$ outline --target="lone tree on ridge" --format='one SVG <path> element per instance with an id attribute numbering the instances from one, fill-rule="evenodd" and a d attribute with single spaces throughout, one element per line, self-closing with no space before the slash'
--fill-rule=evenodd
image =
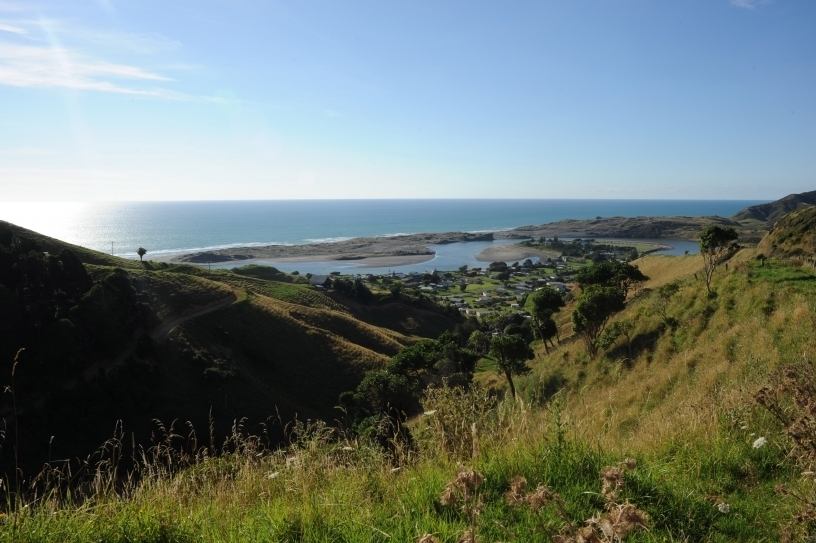
<path id="1" fill-rule="evenodd" d="M 714 272 L 724 256 L 734 247 L 734 242 L 738 239 L 738 235 L 734 228 L 730 227 L 724 228 L 714 225 L 712 225 L 703 230 L 700 239 L 700 251 L 704 260 L 704 278 L 708 294 L 711 294 L 710 284 L 712 280 Z"/>
<path id="2" fill-rule="evenodd" d="M 147 252 L 147 250 L 145 248 L 141 247 L 137 250 L 137 254 L 139 255 L 140 259 L 140 261 L 143 261 L 143 257 Z"/>

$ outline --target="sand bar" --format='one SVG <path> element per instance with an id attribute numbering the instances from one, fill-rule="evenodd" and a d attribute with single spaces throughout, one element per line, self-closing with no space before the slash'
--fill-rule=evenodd
<path id="1" fill-rule="evenodd" d="M 373 267 L 419 263 L 431 260 L 436 253 L 428 245 L 475 241 L 494 241 L 493 233 L 481 233 L 477 234 L 457 232 L 453 233 L 427 234 L 369 238 L 356 238 L 344 241 L 295 245 L 274 245 L 255 247 L 243 247 L 223 249 L 167 257 L 168 262 L 204 264 L 202 263 L 250 262 L 254 260 L 288 262 L 349 261 L 359 262 L 363 267 Z"/>
<path id="2" fill-rule="evenodd" d="M 487 247 L 475 256 L 477 260 L 485 262 L 496 262 L 500 261 L 505 262 L 521 261 L 528 258 L 537 257 L 541 259 L 550 258 L 554 259 L 559 257 L 559 253 L 544 251 L 516 244 L 507 244 L 505 245 L 498 245 Z"/>

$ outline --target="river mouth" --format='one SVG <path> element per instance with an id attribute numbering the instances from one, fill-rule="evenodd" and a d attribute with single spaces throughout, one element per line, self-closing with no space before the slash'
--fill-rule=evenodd
<path id="1" fill-rule="evenodd" d="M 469 268 L 485 268 L 490 260 L 479 259 L 479 255 L 490 255 L 489 250 L 524 241 L 517 239 L 500 239 L 491 241 L 470 241 L 428 245 L 428 249 L 435 252 L 433 256 L 378 257 L 349 260 L 339 260 L 316 257 L 299 257 L 295 259 L 257 259 L 210 264 L 211 268 L 230 269 L 248 264 L 269 265 L 287 273 L 296 271 L 300 273 L 325 274 L 336 272 L 343 274 L 358 274 L 362 273 L 381 274 L 392 272 L 408 273 L 412 272 L 453 271 L 466 264 Z M 655 251 L 651 254 L 679 255 L 695 254 L 700 250 L 697 242 L 682 240 L 654 239 L 616 239 L 597 239 L 598 242 L 614 241 L 618 243 L 645 244 L 666 247 Z M 534 263 L 539 261 L 539 256 L 531 255 L 524 258 L 514 258 L 507 260 L 508 264 L 530 258 Z"/>

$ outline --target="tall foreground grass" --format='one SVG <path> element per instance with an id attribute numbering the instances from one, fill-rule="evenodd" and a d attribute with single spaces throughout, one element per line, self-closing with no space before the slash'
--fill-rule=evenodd
<path id="1" fill-rule="evenodd" d="M 0 530 L 0 540 L 18 541 L 413 541 L 428 533 L 441 541 L 457 541 L 473 523 L 479 541 L 546 541 L 607 512 L 600 473 L 607 466 L 616 466 L 626 459 L 602 447 L 574 439 L 571 427 L 565 426 L 557 404 L 550 410 L 536 412 L 522 405 L 503 403 L 455 437 L 470 446 L 449 447 L 433 417 L 444 417 L 457 393 L 452 391 L 428 403 L 434 413 L 413 432 L 418 442 L 410 449 L 396 441 L 388 448 L 362 440 L 348 439 L 319 423 L 296 425 L 291 446 L 274 451 L 265 449 L 259 439 L 242 436 L 238 426 L 226 447 L 216 452 L 209 447 L 182 454 L 171 436 L 141 456 L 138 479 L 118 480 L 114 462 L 100 462 L 85 483 L 69 493 L 55 483 L 42 495 L 28 495 L 9 505 Z M 773 493 L 776 483 L 798 484 L 793 469 L 778 446 L 753 447 L 750 440 L 726 424 L 704 443 L 657 446 L 651 453 L 635 455 L 636 468 L 629 472 L 616 503 L 631 503 L 648 516 L 648 529 L 632 533 L 627 541 L 736 541 L 777 540 L 780 528 L 789 520 L 797 503 Z M 464 465 L 482 474 L 480 514 L 474 520 L 468 510 L 443 505 L 442 492 Z M 535 511 L 508 503 L 507 495 L 516 476 L 524 477 L 531 488 L 541 485 L 560 496 L 562 507 L 552 506 Z M 114 457 L 126 448 L 114 440 L 108 446 Z"/>
<path id="2" fill-rule="evenodd" d="M 10 499 L 0 530 L 1 541 L 380 541 L 520 541 L 579 540 L 579 529 L 594 526 L 597 540 L 605 536 L 598 524 L 617 506 L 631 506 L 644 513 L 644 528 L 629 532 L 625 541 L 776 541 L 809 535 L 793 522 L 802 505 L 799 497 L 812 495 L 812 475 L 788 456 L 789 446 L 782 424 L 752 400 L 759 384 L 772 384 L 781 363 L 798 363 L 813 352 L 814 299 L 808 278 L 788 281 L 788 272 L 746 264 L 716 277 L 717 298 L 704 297 L 701 283 L 686 279 L 667 312 L 678 322 L 666 327 L 647 296 L 635 302 L 620 316 L 637 322 L 635 355 L 624 357 L 622 344 L 597 359 L 589 359 L 577 343 L 568 343 L 549 357 L 542 357 L 522 387 L 526 402 L 499 401 L 483 390 L 438 389 L 426 395 L 423 415 L 391 441 L 385 444 L 347 435 L 316 421 L 289 426 L 290 445 L 271 451 L 260 438 L 245 436 L 237 423 L 225 445 L 201 445 L 166 428 L 153 448 L 140 452 L 121 439 L 111 440 L 102 461 L 90 463 L 84 477 L 73 486 L 63 485 L 66 472 L 45 471 L 39 485 Z M 454 504 L 446 494 L 462 469 L 472 469 L 483 480 Z M 623 465 L 630 466 L 610 503 L 606 476 Z M 545 503 L 537 509 L 521 503 L 541 485 Z M 135 457 L 135 467 L 128 478 L 117 467 L 120 457 Z"/>

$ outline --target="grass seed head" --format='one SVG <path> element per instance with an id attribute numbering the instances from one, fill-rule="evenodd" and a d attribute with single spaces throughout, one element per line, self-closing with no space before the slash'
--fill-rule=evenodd
<path id="1" fill-rule="evenodd" d="M 457 504 L 458 500 L 457 494 L 453 488 L 450 485 L 445 488 L 440 496 L 440 501 L 443 506 L 453 506 Z"/>
<path id="2" fill-rule="evenodd" d="M 600 474 L 602 482 L 602 487 L 601 492 L 607 501 L 613 501 L 617 496 L 617 492 L 619 488 L 623 487 L 624 481 L 623 471 L 618 466 L 608 466 L 601 470 Z"/>
<path id="3" fill-rule="evenodd" d="M 602 543 L 595 530 L 590 526 L 585 526 L 578 530 L 574 539 L 575 543 Z"/>
<path id="4" fill-rule="evenodd" d="M 475 470 L 467 468 L 468 469 L 462 469 L 458 472 L 456 477 L 452 483 L 460 488 L 475 491 L 484 482 L 483 476 Z"/>
<path id="5" fill-rule="evenodd" d="M 505 495 L 506 500 L 509 505 L 520 505 L 525 503 L 527 483 L 526 479 L 520 476 L 516 476 L 511 480 L 510 489 Z"/>
<path id="6" fill-rule="evenodd" d="M 438 538 L 430 534 L 424 534 L 423 536 L 419 537 L 416 541 L 416 543 L 440 543 Z"/>
<path id="7" fill-rule="evenodd" d="M 648 527 L 648 515 L 643 511 L 631 504 L 627 503 L 619 507 L 617 522 L 615 526 L 616 535 L 621 538 L 638 529 Z"/>
<path id="8" fill-rule="evenodd" d="M 461 537 L 457 541 L 457 543 L 477 543 L 477 539 L 475 531 L 472 527 L 465 530 Z"/>
<path id="9" fill-rule="evenodd" d="M 527 495 L 525 501 L 532 511 L 535 512 L 544 507 L 551 501 L 558 498 L 558 496 L 543 485 L 539 485 L 533 493 Z"/>

